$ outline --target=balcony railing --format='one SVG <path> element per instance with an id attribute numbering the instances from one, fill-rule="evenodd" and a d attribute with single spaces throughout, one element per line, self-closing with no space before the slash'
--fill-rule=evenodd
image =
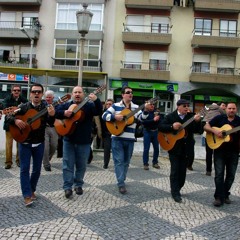
<path id="1" fill-rule="evenodd" d="M 235 75 L 240 76 L 240 68 L 236 68 L 222 67 L 214 67 L 210 66 L 209 68 L 201 68 L 197 67 L 194 65 L 190 68 L 192 69 L 192 73 L 197 73 L 208 74 L 212 74 L 229 75 Z"/>
<path id="2" fill-rule="evenodd" d="M 156 64 L 148 62 L 137 62 L 121 61 L 123 68 L 128 69 L 132 69 L 141 70 L 141 69 L 145 70 L 149 70 L 164 71 L 169 71 L 170 63 L 164 63 Z"/>
<path id="3" fill-rule="evenodd" d="M 139 25 L 127 24 L 123 24 L 123 31 L 126 32 L 135 32 L 142 33 L 140 32 L 151 33 L 160 33 L 165 34 L 170 33 L 170 29 L 173 27 L 168 24 L 155 23 L 151 23 L 151 25 Z"/>
<path id="4" fill-rule="evenodd" d="M 240 31 L 235 30 L 223 29 L 213 29 L 199 28 L 195 28 L 193 31 L 193 35 L 202 36 L 211 36 L 228 37 L 240 37 Z"/>
<path id="5" fill-rule="evenodd" d="M 29 66 L 29 59 L 25 59 L 17 57 L 9 57 L 7 61 L 0 60 L 0 66 L 17 67 L 23 67 L 28 68 Z M 32 66 L 33 68 L 37 68 L 37 59 L 33 57 L 32 62 Z"/>

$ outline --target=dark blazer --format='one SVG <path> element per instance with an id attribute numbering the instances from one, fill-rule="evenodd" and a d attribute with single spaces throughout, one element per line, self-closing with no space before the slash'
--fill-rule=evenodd
<path id="1" fill-rule="evenodd" d="M 180 154 L 184 151 L 187 150 L 188 144 L 191 144 L 194 139 L 193 135 L 194 133 L 198 133 L 201 129 L 201 121 L 197 122 L 196 121 L 192 121 L 185 129 L 186 134 L 184 138 L 177 140 L 174 146 L 169 152 L 170 153 L 176 154 Z M 183 120 L 178 116 L 178 113 L 176 109 L 175 111 L 165 116 L 165 117 L 160 123 L 158 127 L 158 130 L 165 133 L 169 132 L 176 133 L 176 132 L 172 127 L 173 123 L 177 122 L 184 123 L 188 120 L 194 116 L 194 114 L 192 113 L 187 113 L 187 114 Z"/>

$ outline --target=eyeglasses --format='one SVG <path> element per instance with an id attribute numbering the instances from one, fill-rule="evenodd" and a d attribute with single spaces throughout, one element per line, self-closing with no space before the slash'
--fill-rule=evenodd
<path id="1" fill-rule="evenodd" d="M 133 92 L 132 91 L 129 91 L 125 92 L 125 94 L 133 94 Z"/>
<path id="2" fill-rule="evenodd" d="M 40 94 L 43 92 L 40 90 L 32 90 L 31 93 L 37 94 L 35 93 Z"/>
<path id="3" fill-rule="evenodd" d="M 21 91 L 17 89 L 13 89 L 13 92 L 19 92 Z"/>
<path id="4" fill-rule="evenodd" d="M 189 107 L 189 105 L 183 105 L 184 109 L 186 107 Z"/>

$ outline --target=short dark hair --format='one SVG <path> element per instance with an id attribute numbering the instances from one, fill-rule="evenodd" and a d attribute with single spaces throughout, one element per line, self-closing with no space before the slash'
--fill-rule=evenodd
<path id="1" fill-rule="evenodd" d="M 14 84 L 13 86 L 12 84 L 11 91 L 15 88 L 17 87 L 20 88 L 21 91 L 21 86 L 17 84 Z"/>
<path id="2" fill-rule="evenodd" d="M 126 89 L 131 89 L 132 91 L 132 88 L 128 86 L 124 86 L 121 91 L 122 94 L 124 94 Z"/>
<path id="3" fill-rule="evenodd" d="M 43 88 L 42 84 L 38 83 L 33 83 L 35 84 L 31 85 L 30 90 L 31 93 L 33 87 L 41 87 L 42 91 L 43 92 L 44 92 L 44 88 Z"/>

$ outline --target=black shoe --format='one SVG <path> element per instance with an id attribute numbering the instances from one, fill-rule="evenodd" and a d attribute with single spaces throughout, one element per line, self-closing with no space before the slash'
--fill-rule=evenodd
<path id="1" fill-rule="evenodd" d="M 83 193 L 83 189 L 81 187 L 77 187 L 76 189 L 75 187 L 75 191 L 77 195 L 82 195 Z"/>
<path id="2" fill-rule="evenodd" d="M 193 171 L 193 170 L 192 166 L 188 166 L 187 169 L 191 171 Z"/>
<path id="3" fill-rule="evenodd" d="M 223 205 L 223 204 L 219 198 L 218 199 L 217 197 L 213 203 L 214 206 L 219 207 L 222 205 Z"/>
<path id="4" fill-rule="evenodd" d="M 48 167 L 44 167 L 45 171 L 51 171 L 51 166 L 46 166 Z"/>
<path id="5" fill-rule="evenodd" d="M 180 203 L 182 202 L 182 198 L 179 196 L 174 196 L 173 198 L 175 202 Z"/>
<path id="6" fill-rule="evenodd" d="M 73 193 L 71 189 L 67 189 L 66 191 L 65 189 L 65 196 L 66 198 L 70 198 L 71 197 Z"/>
<path id="7" fill-rule="evenodd" d="M 106 165 L 103 166 L 104 169 L 108 169 L 108 166 Z"/>
<path id="8" fill-rule="evenodd" d="M 119 187 L 119 191 L 121 194 L 125 194 L 127 191 L 125 187 L 123 186 L 121 187 Z"/>
<path id="9" fill-rule="evenodd" d="M 20 162 L 16 162 L 16 164 L 19 168 L 20 166 Z"/>
<path id="10" fill-rule="evenodd" d="M 10 169 L 11 167 L 11 165 L 7 165 L 6 164 L 5 169 Z"/>
<path id="11" fill-rule="evenodd" d="M 211 172 L 209 171 L 207 171 L 206 174 L 207 176 L 211 176 Z"/>
<path id="12" fill-rule="evenodd" d="M 224 199 L 224 203 L 229 204 L 233 203 L 232 202 L 229 197 L 228 197 Z"/>

